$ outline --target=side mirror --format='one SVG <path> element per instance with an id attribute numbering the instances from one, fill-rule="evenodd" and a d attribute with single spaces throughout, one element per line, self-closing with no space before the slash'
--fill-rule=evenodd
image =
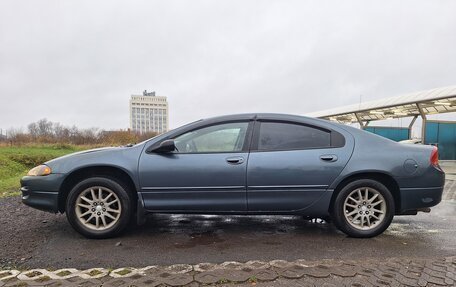
<path id="1" fill-rule="evenodd" d="M 147 151 L 149 152 L 164 153 L 171 152 L 176 150 L 176 148 L 174 140 L 170 139 L 169 139 L 161 142 L 158 147 L 152 147 Z"/>

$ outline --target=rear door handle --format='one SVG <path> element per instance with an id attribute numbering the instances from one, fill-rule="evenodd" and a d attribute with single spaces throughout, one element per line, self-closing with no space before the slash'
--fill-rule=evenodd
<path id="1" fill-rule="evenodd" d="M 320 158 L 321 160 L 329 162 L 333 162 L 337 161 L 338 157 L 336 155 L 332 155 L 328 154 L 330 155 L 321 155 Z"/>
<path id="2" fill-rule="evenodd" d="M 230 158 L 226 158 L 226 162 L 229 162 L 227 163 L 235 165 L 238 164 L 242 164 L 244 162 L 244 158 L 242 157 L 228 157 Z"/>

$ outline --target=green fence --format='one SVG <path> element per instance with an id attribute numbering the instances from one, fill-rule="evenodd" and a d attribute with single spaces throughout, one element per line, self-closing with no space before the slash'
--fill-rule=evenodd
<path id="1" fill-rule="evenodd" d="M 406 140 L 410 138 L 410 131 L 408 128 L 390 127 L 381 127 L 369 126 L 364 129 L 365 130 L 373 133 L 390 139 L 396 141 Z"/>
<path id="2" fill-rule="evenodd" d="M 456 160 L 456 122 L 448 122 L 430 121 L 426 121 L 425 144 L 434 144 L 438 146 L 439 150 L 439 158 L 443 160 Z"/>

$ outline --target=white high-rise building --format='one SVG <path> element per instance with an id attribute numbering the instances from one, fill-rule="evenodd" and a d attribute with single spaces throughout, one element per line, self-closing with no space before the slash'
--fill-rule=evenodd
<path id="1" fill-rule="evenodd" d="M 130 129 L 141 133 L 152 132 L 162 133 L 167 131 L 169 127 L 169 114 L 167 98 L 160 96 L 156 96 L 154 92 L 149 93 L 145 90 L 142 95 L 132 95 L 130 101 Z"/>

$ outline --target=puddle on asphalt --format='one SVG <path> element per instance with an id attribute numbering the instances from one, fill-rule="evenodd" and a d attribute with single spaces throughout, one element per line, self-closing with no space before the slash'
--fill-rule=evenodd
<path id="1" fill-rule="evenodd" d="M 170 237 L 169 247 L 173 249 L 190 249 L 205 246 L 221 249 L 233 244 L 233 239 L 239 244 L 253 240 L 264 246 L 271 246 L 271 248 L 282 245 L 283 236 L 301 237 L 306 234 L 317 234 L 311 236 L 316 236 L 319 234 L 334 234 L 335 227 L 322 219 L 315 219 L 305 218 L 301 216 L 269 216 L 265 215 L 245 216 L 206 215 L 164 214 L 155 214 L 149 218 L 146 228 L 143 228 L 143 233 L 149 233 L 172 236 L 175 235 L 176 237 Z"/>

